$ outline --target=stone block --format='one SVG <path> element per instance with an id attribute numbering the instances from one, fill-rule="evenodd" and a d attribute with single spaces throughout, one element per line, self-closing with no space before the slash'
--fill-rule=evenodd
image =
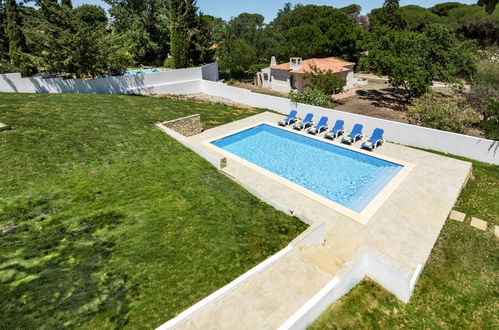
<path id="1" fill-rule="evenodd" d="M 472 217 L 470 225 L 474 227 L 485 231 L 487 227 L 487 222 L 483 220 L 473 217 Z"/>
<path id="2" fill-rule="evenodd" d="M 466 214 L 455 210 L 452 210 L 449 216 L 450 219 L 455 220 L 461 222 L 463 222 L 465 218 Z"/>

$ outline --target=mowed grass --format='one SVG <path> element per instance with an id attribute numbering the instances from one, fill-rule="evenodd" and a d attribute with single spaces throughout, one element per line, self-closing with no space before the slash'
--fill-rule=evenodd
<path id="1" fill-rule="evenodd" d="M 112 328 L 154 328 L 243 273 L 279 250 L 307 227 L 297 219 L 286 215 L 260 201 L 195 154 L 156 128 L 155 123 L 199 112 L 206 128 L 240 119 L 260 111 L 221 105 L 152 97 L 104 95 L 0 94 L 0 120 L 12 126 L 13 130 L 0 133 L 0 328 L 13 329 L 78 327 L 91 329 Z"/>
<path id="2" fill-rule="evenodd" d="M 494 236 L 494 226 L 499 224 L 499 166 L 473 162 L 473 176 L 468 182 L 461 194 L 454 208 L 468 215 L 464 223 L 448 219 L 445 225 L 418 282 L 409 304 L 403 304 L 392 295 L 373 281 L 365 280 L 329 308 L 310 328 L 315 329 L 382 329 L 399 328 L 422 329 L 499 329 L 499 261 L 498 238 Z M 488 221 L 488 227 L 486 232 L 474 228 L 469 225 L 472 216 Z"/>

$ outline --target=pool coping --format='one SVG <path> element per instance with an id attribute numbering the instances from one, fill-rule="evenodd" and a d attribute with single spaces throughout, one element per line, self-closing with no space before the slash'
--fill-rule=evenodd
<path id="1" fill-rule="evenodd" d="M 348 145 L 342 144 L 334 140 L 326 139 L 319 135 L 312 135 L 307 133 L 303 130 L 299 131 L 293 129 L 289 130 L 289 126 L 283 127 L 271 122 L 263 121 L 255 124 L 249 125 L 243 127 L 201 142 L 202 145 L 212 150 L 221 154 L 230 159 L 259 173 L 321 204 L 365 226 L 369 221 L 389 198 L 414 168 L 414 164 L 378 154 Z M 252 128 L 264 124 L 313 139 L 334 145 L 343 148 L 358 152 L 403 166 L 398 172 L 378 193 L 365 207 L 362 212 L 358 213 L 346 207 L 297 184 L 274 173 L 212 144 L 212 142 Z"/>

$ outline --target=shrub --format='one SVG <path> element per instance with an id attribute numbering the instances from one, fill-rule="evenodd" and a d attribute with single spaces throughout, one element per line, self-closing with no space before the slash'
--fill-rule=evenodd
<path id="1" fill-rule="evenodd" d="M 408 107 L 407 117 L 410 123 L 422 126 L 459 133 L 464 133 L 469 126 L 477 120 L 476 112 L 471 108 L 460 104 L 454 99 L 438 95 L 434 93 L 429 93 L 413 100 L 412 105 Z"/>
<path id="2" fill-rule="evenodd" d="M 489 100 L 489 117 L 481 122 L 481 126 L 484 131 L 486 138 L 495 140 L 499 140 L 499 100 Z"/>
<path id="3" fill-rule="evenodd" d="M 321 91 L 325 94 L 337 94 L 342 92 L 346 84 L 346 80 L 336 74 L 334 74 L 332 70 L 322 70 L 315 66 L 311 66 L 311 71 L 306 73 L 305 78 L 310 79 L 310 87 L 317 90 Z"/>
<path id="4" fill-rule="evenodd" d="M 302 92 L 293 91 L 289 93 L 289 99 L 294 103 L 300 103 L 329 108 L 334 108 L 335 104 L 331 100 L 330 96 L 327 95 L 323 92 L 319 90 L 311 88 L 307 88 Z"/>
<path id="5" fill-rule="evenodd" d="M 495 100 L 499 99 L 499 63 L 489 60 L 482 60 L 478 66 L 478 71 L 473 80 L 469 92 L 464 96 L 470 106 L 474 108 L 482 117 L 482 120 L 486 121 L 490 115 L 490 108 L 489 106 L 490 100 Z"/>
<path id="6" fill-rule="evenodd" d="M 174 60 L 173 56 L 170 56 L 164 60 L 163 67 L 170 68 L 174 68 Z"/>
<path id="7" fill-rule="evenodd" d="M 13 65 L 8 62 L 0 62 L 0 74 L 10 73 L 19 72 Z"/>

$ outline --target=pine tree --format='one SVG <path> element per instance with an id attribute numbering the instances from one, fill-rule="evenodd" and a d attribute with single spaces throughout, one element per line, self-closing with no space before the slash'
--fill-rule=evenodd
<path id="1" fill-rule="evenodd" d="M 198 23 L 196 0 L 172 0 L 169 2 L 170 10 L 171 49 L 171 53 L 173 56 L 175 68 L 183 68 L 187 67 L 191 64 L 193 56 L 196 54 L 193 38 L 196 35 Z"/>
<path id="2" fill-rule="evenodd" d="M 70 0 L 61 0 L 61 6 L 64 7 L 71 8 L 71 9 L 73 8 L 72 1 Z"/>
<path id="3" fill-rule="evenodd" d="M 8 54 L 9 42 L 6 31 L 6 17 L 5 2 L 4 0 L 0 0 L 0 61 L 4 60 L 6 59 Z"/>
<path id="4" fill-rule="evenodd" d="M 15 0 L 6 0 L 6 28 L 7 36 L 9 43 L 8 53 L 10 60 L 11 64 L 17 67 L 22 65 L 22 54 L 26 46 L 26 42 L 25 37 L 21 29 L 21 17 L 19 12 L 19 8 Z"/>
<path id="5" fill-rule="evenodd" d="M 387 28 L 391 30 L 402 30 L 406 28 L 407 23 L 400 10 L 399 5 L 399 0 L 385 0 L 382 8 L 375 9 L 369 14 L 370 26 L 372 30 L 381 27 Z"/>

